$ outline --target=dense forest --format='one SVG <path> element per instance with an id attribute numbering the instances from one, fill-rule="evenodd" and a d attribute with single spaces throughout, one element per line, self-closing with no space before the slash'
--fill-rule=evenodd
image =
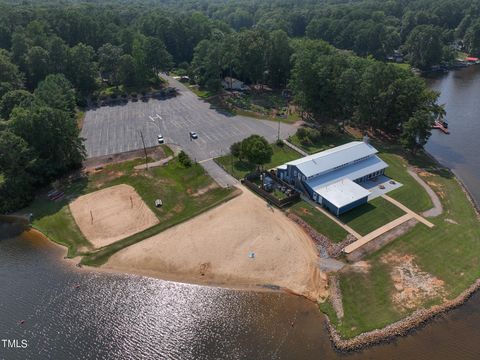
<path id="1" fill-rule="evenodd" d="M 408 68 L 388 63 L 392 55 L 401 53 L 412 66 L 425 71 L 435 65 L 454 61 L 459 51 L 480 55 L 480 0 L 364 0 L 352 1 L 330 0 L 192 0 L 24 1 L 0 0 L 0 212 L 10 211 L 28 203 L 38 188 L 80 166 L 85 155 L 76 119 L 78 111 L 106 96 L 116 96 L 119 91 L 134 93 L 162 87 L 159 72 L 176 69 L 189 75 L 192 81 L 212 91 L 219 91 L 222 77 L 232 76 L 251 84 L 262 84 L 279 89 L 291 89 L 295 103 L 306 113 L 306 119 L 320 126 L 345 120 L 395 135 L 403 145 L 414 151 L 426 143 L 431 123 L 443 110 L 436 102 L 438 94 L 427 89 L 422 79 L 414 75 Z"/>

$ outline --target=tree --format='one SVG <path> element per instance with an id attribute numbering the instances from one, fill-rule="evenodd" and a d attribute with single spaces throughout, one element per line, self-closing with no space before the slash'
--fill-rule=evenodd
<path id="1" fill-rule="evenodd" d="M 165 44 L 159 39 L 152 37 L 147 37 L 145 45 L 146 65 L 151 69 L 157 77 L 158 72 L 162 70 L 166 70 L 170 69 L 173 65 L 173 61 L 171 56 L 166 49 Z"/>
<path id="2" fill-rule="evenodd" d="M 133 42 L 132 49 L 132 55 L 135 64 L 136 82 L 142 84 L 146 82 L 150 76 L 151 72 L 147 65 L 147 59 L 145 49 L 146 38 L 142 35 L 138 35 Z"/>
<path id="3" fill-rule="evenodd" d="M 412 117 L 404 124 L 403 131 L 401 135 L 400 141 L 403 146 L 414 154 L 419 150 L 423 148 L 431 134 L 430 130 L 433 124 L 434 120 L 431 113 L 424 110 L 421 110 L 414 113 Z"/>
<path id="4" fill-rule="evenodd" d="M 327 120 L 331 120 L 342 113 L 339 104 L 337 85 L 338 79 L 345 70 L 347 65 L 345 55 L 333 53 L 333 48 L 321 41 L 306 41 L 301 44 L 294 55 L 294 63 L 290 85 L 295 95 L 295 99 L 300 106 L 309 114 L 312 120 L 321 126 Z"/>
<path id="5" fill-rule="evenodd" d="M 53 38 L 49 44 L 49 58 L 50 62 L 49 66 L 51 73 L 65 73 L 67 69 L 68 55 L 68 51 L 69 49 L 65 42 L 58 36 L 53 36 Z"/>
<path id="6" fill-rule="evenodd" d="M 68 68 L 66 76 L 72 83 L 77 90 L 83 95 L 86 95 L 92 92 L 96 88 L 97 66 L 94 61 L 95 53 L 94 49 L 90 46 L 80 43 L 69 50 L 68 63 Z"/>
<path id="7" fill-rule="evenodd" d="M 236 55 L 236 68 L 238 73 L 243 80 L 253 83 L 257 83 L 263 80 L 264 72 L 266 69 L 266 56 L 269 42 L 268 33 L 263 30 L 246 30 L 241 32 L 237 35 L 238 41 L 238 47 Z"/>
<path id="8" fill-rule="evenodd" d="M 119 78 L 120 82 L 127 86 L 131 86 L 135 85 L 136 81 L 135 60 L 131 55 L 125 54 L 120 58 L 119 69 Z"/>
<path id="9" fill-rule="evenodd" d="M 230 147 L 230 151 L 231 155 L 239 159 L 240 161 L 242 158 L 242 146 L 241 142 L 234 142 Z"/>
<path id="10" fill-rule="evenodd" d="M 442 59 L 442 45 L 440 37 L 441 33 L 441 29 L 435 27 L 430 25 L 419 25 L 413 29 L 407 39 L 404 47 L 409 61 L 412 65 L 421 69 L 428 69 L 433 65 L 440 63 Z"/>
<path id="11" fill-rule="evenodd" d="M 269 83 L 276 87 L 285 87 L 289 77 L 291 68 L 291 57 L 293 53 L 293 49 L 290 45 L 290 41 L 286 33 L 281 30 L 276 30 L 270 34 L 270 45 L 268 49 L 266 61 L 267 66 L 268 78 Z"/>
<path id="12" fill-rule="evenodd" d="M 121 47 L 117 46 L 107 43 L 98 49 L 99 69 L 107 76 L 108 76 L 114 85 L 118 85 L 120 68 L 120 61 L 123 54 L 123 50 Z"/>
<path id="13" fill-rule="evenodd" d="M 35 169 L 35 173 L 44 180 L 48 180 L 80 166 L 85 156 L 85 151 L 82 140 L 79 136 L 79 130 L 76 121 L 68 112 L 44 106 L 35 106 L 28 109 L 16 107 L 11 114 L 8 128 L 16 135 L 22 138 L 27 142 L 38 159 Z"/>
<path id="14" fill-rule="evenodd" d="M 76 103 L 75 98 L 75 92 L 69 80 L 67 80 L 63 74 L 56 74 L 54 75 L 48 75 L 38 86 L 34 93 L 36 101 L 43 105 L 45 105 L 55 109 L 66 111 L 72 116 L 74 116 Z"/>
<path id="15" fill-rule="evenodd" d="M 38 46 L 34 46 L 28 50 L 26 57 L 27 74 L 27 78 L 30 88 L 33 88 L 50 73 L 50 59 L 48 51 Z"/>
<path id="16" fill-rule="evenodd" d="M 26 142 L 21 138 L 9 131 L 0 131 L 0 160 L 0 174 L 3 179 L 0 183 L 0 213 L 9 212 L 26 205 L 33 199 L 32 190 L 32 185 L 34 180 L 28 172 L 34 163 L 35 159 Z"/>
<path id="17" fill-rule="evenodd" d="M 9 91 L 21 88 L 23 84 L 23 77 L 16 65 L 12 63 L 6 51 L 0 49 L 0 98 Z"/>
<path id="18" fill-rule="evenodd" d="M 34 100 L 34 96 L 29 92 L 25 90 L 15 90 L 7 92 L 1 99 L 0 102 L 0 118 L 7 120 L 9 119 L 10 115 L 14 108 L 18 106 L 23 107 L 28 107 L 32 104 Z"/>
<path id="19" fill-rule="evenodd" d="M 269 163 L 273 154 L 273 150 L 271 146 L 265 138 L 261 136 L 257 135 L 252 135 L 242 141 L 242 147 L 241 152 L 250 163 L 259 166 Z"/>
<path id="20" fill-rule="evenodd" d="M 195 78 L 199 85 L 206 88 L 211 91 L 216 91 L 220 88 L 220 84 L 222 72 L 222 62 L 223 58 L 221 52 L 221 43 L 217 40 L 202 40 L 195 49 L 194 57 L 192 61 L 192 67 Z"/>
<path id="21" fill-rule="evenodd" d="M 465 39 L 464 37 L 466 47 L 469 52 L 474 55 L 480 55 L 480 20 L 475 20 L 467 30 L 465 34 Z"/>

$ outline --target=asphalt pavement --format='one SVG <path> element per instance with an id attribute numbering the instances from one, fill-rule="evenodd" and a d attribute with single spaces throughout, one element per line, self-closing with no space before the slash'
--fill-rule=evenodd
<path id="1" fill-rule="evenodd" d="M 121 153 L 143 148 L 142 134 L 146 147 L 158 145 L 157 136 L 162 133 L 166 144 L 173 144 L 179 146 L 194 160 L 203 164 L 209 173 L 219 182 L 230 184 L 232 179 L 213 175 L 223 170 L 213 162 L 205 161 L 228 153 L 230 145 L 253 134 L 260 134 L 272 143 L 277 139 L 278 127 L 278 122 L 250 118 L 242 116 L 229 116 L 210 108 L 210 104 L 200 99 L 182 84 L 171 77 L 166 77 L 171 85 L 178 89 L 178 96 L 164 100 L 156 99 L 141 100 L 120 105 L 102 107 L 90 110 L 86 113 L 81 134 L 85 141 L 88 158 Z M 295 133 L 296 127 L 292 125 L 281 123 L 280 128 L 280 138 L 285 138 Z M 195 131 L 198 135 L 198 139 L 190 139 L 189 131 Z"/>

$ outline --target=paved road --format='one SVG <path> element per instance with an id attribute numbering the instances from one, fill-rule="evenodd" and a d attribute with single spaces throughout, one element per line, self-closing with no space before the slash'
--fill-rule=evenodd
<path id="1" fill-rule="evenodd" d="M 151 99 L 147 102 L 140 101 L 128 103 L 123 105 L 109 106 L 91 110 L 86 113 L 81 136 L 86 139 L 85 144 L 88 158 L 121 153 L 143 148 L 141 134 L 142 132 L 146 147 L 157 146 L 157 136 L 160 132 L 164 137 L 167 144 L 173 144 L 179 146 L 194 160 L 201 163 L 204 167 L 217 181 L 221 186 L 232 185 L 236 182 L 212 161 L 205 161 L 228 153 L 230 145 L 252 134 L 260 134 L 272 142 L 277 139 L 278 127 L 278 122 L 254 119 L 242 116 L 228 116 L 210 108 L 210 104 L 201 100 L 181 83 L 170 77 L 166 77 L 172 87 L 176 87 L 179 92 L 177 97 L 165 100 Z M 294 134 L 296 130 L 295 126 L 281 123 L 280 128 L 280 135 L 282 139 Z M 198 139 L 192 141 L 189 136 L 190 130 L 198 133 Z"/>

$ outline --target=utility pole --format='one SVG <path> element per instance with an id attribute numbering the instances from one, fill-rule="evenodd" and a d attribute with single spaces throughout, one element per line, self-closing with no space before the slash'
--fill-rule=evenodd
<path id="1" fill-rule="evenodd" d="M 278 129 L 277 138 L 277 142 L 280 141 L 280 116 L 279 118 L 277 114 L 278 120 Z"/>
<path id="2" fill-rule="evenodd" d="M 148 164 L 147 153 L 146 149 L 143 135 L 141 131 L 139 131 L 140 133 L 141 138 L 144 150 L 145 158 L 145 162 L 147 172 L 148 170 Z"/>

